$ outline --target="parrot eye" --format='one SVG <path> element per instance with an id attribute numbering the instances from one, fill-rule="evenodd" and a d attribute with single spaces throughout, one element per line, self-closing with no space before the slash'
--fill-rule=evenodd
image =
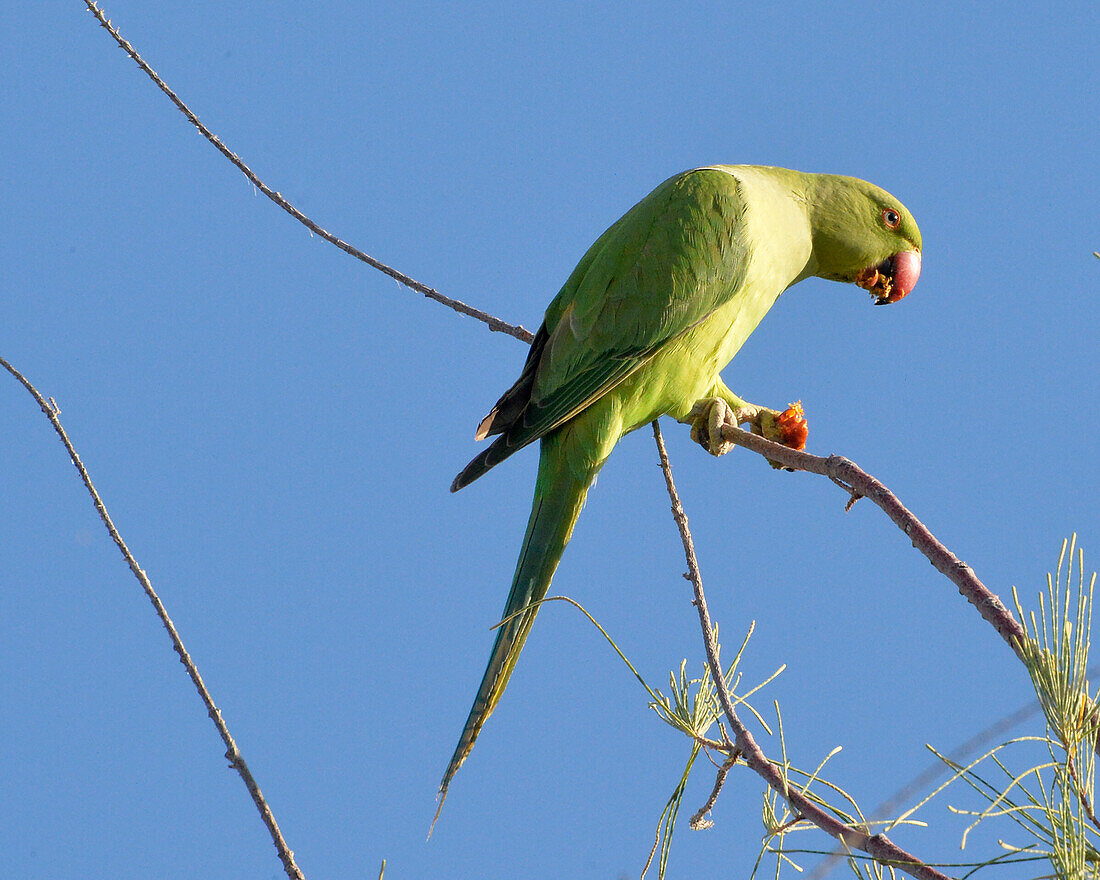
<path id="1" fill-rule="evenodd" d="M 882 215 L 883 222 L 887 228 L 892 230 L 897 229 L 901 222 L 901 218 L 898 212 L 888 208 L 883 210 Z"/>

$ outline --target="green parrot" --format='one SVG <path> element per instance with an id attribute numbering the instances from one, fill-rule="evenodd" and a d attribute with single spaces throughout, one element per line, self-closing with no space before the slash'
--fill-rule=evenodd
<path id="1" fill-rule="evenodd" d="M 745 402 L 726 387 L 719 375 L 784 290 L 810 276 L 857 284 L 871 291 L 877 304 L 898 302 L 914 288 L 921 268 L 921 235 L 911 213 L 889 193 L 861 179 L 756 166 L 711 166 L 683 172 L 662 183 L 601 235 L 589 249 L 547 309 L 519 378 L 478 426 L 476 439 L 500 435 L 455 478 L 451 490 L 456 492 L 526 445 L 540 439 L 541 451 L 530 516 L 502 620 L 521 612 L 499 627 L 487 669 L 438 793 L 440 810 L 450 784 L 503 693 L 539 609 L 526 607 L 544 598 L 596 474 L 621 437 L 665 414 L 692 425 L 692 436 L 715 455 L 730 448 L 716 429 L 727 419 L 800 449 L 806 437 L 805 421 L 796 403 L 783 413 Z"/>

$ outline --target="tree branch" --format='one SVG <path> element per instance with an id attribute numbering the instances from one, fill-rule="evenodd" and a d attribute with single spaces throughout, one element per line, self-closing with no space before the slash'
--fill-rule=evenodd
<path id="1" fill-rule="evenodd" d="M 739 758 L 740 754 L 734 745 L 728 747 L 730 751 L 722 765 L 718 767 L 715 781 L 711 793 L 706 801 L 689 820 L 689 827 L 693 830 L 706 830 L 713 826 L 713 822 L 707 819 L 707 815 L 716 803 L 728 774 Z"/>
<path id="2" fill-rule="evenodd" d="M 882 834 L 871 835 L 840 822 L 799 791 L 791 787 L 775 765 L 769 761 L 751 734 L 738 717 L 721 668 L 713 624 L 710 617 L 697 560 L 685 513 L 676 490 L 667 453 L 658 423 L 654 421 L 652 426 L 667 490 L 671 501 L 673 515 L 679 529 L 689 570 L 687 576 L 693 587 L 694 601 L 700 620 L 707 660 L 720 702 L 744 761 L 790 804 L 793 811 L 850 847 L 860 849 L 881 863 L 892 866 L 922 880 L 949 880 L 946 876 L 899 847 Z"/>
<path id="3" fill-rule="evenodd" d="M 273 814 L 249 769 L 200 674 L 185 647 L 180 636 L 146 573 L 140 566 L 117 530 L 86 468 L 75 449 L 59 419 L 60 411 L 51 397 L 48 402 L 31 383 L 4 358 L 0 357 L 0 365 L 25 387 L 46 415 L 67 451 L 93 501 L 95 508 L 114 542 L 153 606 L 172 642 L 174 648 L 199 694 L 226 747 L 226 757 L 244 782 L 271 836 L 288 877 L 292 880 L 305 880 L 304 875 L 295 863 L 294 856 L 283 837 Z"/>
<path id="4" fill-rule="evenodd" d="M 983 584 L 969 565 L 960 560 L 915 517 L 886 486 L 848 459 L 838 455 L 823 457 L 792 449 L 741 429 L 727 422 L 721 428 L 723 439 L 751 450 L 794 470 L 800 470 L 826 476 L 850 494 L 849 507 L 858 499 L 864 497 L 876 504 L 911 540 L 913 545 L 943 574 L 957 586 L 960 592 L 996 630 L 1015 653 L 1020 656 L 1019 642 L 1027 638 L 1026 632 L 998 597 Z"/>
<path id="5" fill-rule="evenodd" d="M 93 0 L 84 0 L 86 7 L 123 50 L 219 152 L 232 162 L 259 191 L 315 234 L 359 260 L 388 275 L 403 285 L 462 314 L 485 323 L 491 331 L 503 332 L 529 344 L 535 335 L 521 326 L 509 324 L 487 313 L 447 296 L 385 264 L 325 230 L 296 208 L 279 193 L 268 187 L 250 168 L 198 119 L 190 109 L 138 53 L 130 43 L 122 37 Z"/>

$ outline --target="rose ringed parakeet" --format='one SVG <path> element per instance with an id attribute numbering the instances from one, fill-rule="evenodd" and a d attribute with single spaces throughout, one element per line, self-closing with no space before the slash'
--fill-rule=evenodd
<path id="1" fill-rule="evenodd" d="M 874 185 L 855 178 L 753 166 L 713 166 L 687 171 L 667 180 L 626 213 L 591 246 L 547 309 L 520 376 L 480 424 L 475 437 L 499 436 L 455 478 L 451 491 L 457 491 L 527 444 L 542 441 L 531 513 L 502 620 L 544 598 L 595 475 L 621 437 L 665 414 L 693 425 L 693 435 L 716 454 L 726 450 L 713 428 L 727 414 L 762 434 L 800 448 L 806 436 L 800 409 L 793 407 L 783 414 L 745 402 L 728 390 L 719 375 L 782 292 L 809 275 L 861 285 L 881 304 L 899 301 L 911 291 L 920 273 L 921 236 L 912 215 L 898 200 Z M 462 735 L 440 786 L 440 809 L 451 781 L 500 698 L 537 613 L 537 607 L 524 611 L 499 627 L 489 662 Z"/>

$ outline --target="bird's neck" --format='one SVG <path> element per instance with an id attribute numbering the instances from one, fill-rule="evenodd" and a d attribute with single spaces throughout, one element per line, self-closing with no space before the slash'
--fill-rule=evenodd
<path id="1" fill-rule="evenodd" d="M 750 270 L 754 280 L 763 289 L 772 289 L 779 293 L 813 273 L 813 242 L 809 200 L 807 192 L 810 175 L 786 169 L 760 166 L 736 166 L 730 169 L 746 193 L 746 202 L 752 208 L 745 218 L 749 234 L 754 241 L 752 265 Z"/>

